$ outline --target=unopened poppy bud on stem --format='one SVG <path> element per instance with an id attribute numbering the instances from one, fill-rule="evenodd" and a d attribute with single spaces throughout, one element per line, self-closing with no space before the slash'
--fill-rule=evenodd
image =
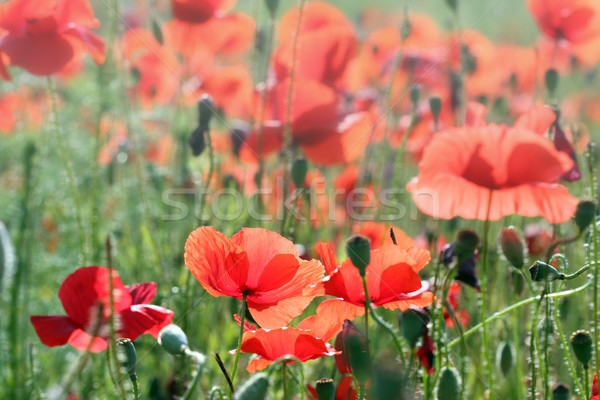
<path id="1" fill-rule="evenodd" d="M 370 261 L 370 254 L 371 246 L 369 238 L 365 236 L 361 235 L 354 235 L 349 238 L 346 242 L 346 252 L 352 263 L 360 272 L 361 276 L 365 276 L 366 272 L 366 268 Z"/>
<path id="2" fill-rule="evenodd" d="M 294 183 L 297 188 L 300 188 L 304 186 L 304 183 L 308 169 L 308 164 L 306 160 L 302 158 L 297 160 L 292 164 L 291 171 L 291 176 Z"/>
<path id="3" fill-rule="evenodd" d="M 551 68 L 546 71 L 544 77 L 546 88 L 551 96 L 553 96 L 557 88 L 559 81 L 559 76 L 558 72 L 554 69 Z"/>
<path id="4" fill-rule="evenodd" d="M 507 228 L 503 228 L 500 234 L 499 241 L 502 252 L 510 264 L 517 269 L 521 269 L 524 264 L 524 246 L 519 233 L 512 227 Z"/>
<path id="5" fill-rule="evenodd" d="M 323 378 L 316 382 L 316 388 L 317 400 L 335 400 L 335 385 L 332 379 L 327 378 Z"/>
<path id="6" fill-rule="evenodd" d="M 268 10 L 271 16 L 274 16 L 276 13 L 278 9 L 280 0 L 265 0 L 265 3 Z"/>
<path id="7" fill-rule="evenodd" d="M 215 112 L 216 108 L 214 101 L 211 96 L 207 94 L 203 94 L 198 102 L 198 123 L 201 128 L 208 129 L 209 123 L 213 116 Z"/>
<path id="8" fill-rule="evenodd" d="M 168 352 L 173 355 L 178 355 L 183 354 L 188 346 L 188 340 L 186 335 L 180 327 L 176 325 L 172 324 L 165 327 L 159 332 L 158 343 Z"/>
<path id="9" fill-rule="evenodd" d="M 591 360 L 593 351 L 593 343 L 591 333 L 585 330 L 578 330 L 572 334 L 570 339 L 573 351 L 578 361 L 582 363 L 585 370 L 589 367 L 589 361 Z"/>
<path id="10" fill-rule="evenodd" d="M 582 200 L 578 203 L 574 217 L 575 222 L 579 229 L 581 231 L 585 230 L 589 225 L 593 223 L 595 217 L 596 209 L 596 203 L 592 200 Z"/>
<path id="11" fill-rule="evenodd" d="M 415 347 L 417 342 L 423 335 L 426 329 L 429 318 L 428 314 L 424 309 L 413 307 L 411 307 L 400 314 L 400 329 L 403 336 L 406 340 L 411 348 Z"/>
<path id="12" fill-rule="evenodd" d="M 546 263 L 540 261 L 536 261 L 529 269 L 530 274 L 533 281 L 539 282 L 548 281 L 552 281 L 564 278 L 564 274 L 559 273 L 554 267 Z"/>
<path id="13" fill-rule="evenodd" d="M 136 374 L 137 357 L 135 347 L 133 343 L 130 339 L 123 338 L 117 340 L 118 357 L 120 361 L 122 366 L 130 377 L 134 377 Z"/>
<path id="14" fill-rule="evenodd" d="M 570 390 L 569 386 L 564 383 L 558 383 L 552 386 L 552 400 L 569 400 L 570 398 Z"/>
<path id="15" fill-rule="evenodd" d="M 436 400 L 458 400 L 460 397 L 460 381 L 457 372 L 454 368 L 444 367 L 441 371 L 436 393 Z"/>
<path id="16" fill-rule="evenodd" d="M 437 97 L 431 97 L 429 100 L 430 109 L 435 122 L 437 124 L 441 110 L 442 106 L 442 102 L 441 98 Z"/>
<path id="17" fill-rule="evenodd" d="M 508 342 L 506 342 L 498 348 L 497 359 L 498 366 L 502 373 L 506 377 L 512 369 L 514 362 L 514 357 L 512 345 Z"/>
<path id="18" fill-rule="evenodd" d="M 250 379 L 237 389 L 235 397 L 236 400 L 264 400 L 266 397 L 269 384 L 269 380 L 267 374 L 263 373 L 258 373 L 253 375 Z"/>
<path id="19" fill-rule="evenodd" d="M 455 251 L 459 263 L 463 262 L 463 261 L 472 257 L 479 244 L 479 236 L 472 230 L 465 229 L 460 231 L 459 231 L 456 238 Z"/>
<path id="20" fill-rule="evenodd" d="M 414 110 L 416 110 L 420 97 L 420 87 L 417 85 L 413 85 L 410 89 L 410 97 L 412 105 Z"/>

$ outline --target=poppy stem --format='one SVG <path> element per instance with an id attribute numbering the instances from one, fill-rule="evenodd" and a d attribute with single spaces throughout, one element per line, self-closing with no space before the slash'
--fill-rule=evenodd
<path id="1" fill-rule="evenodd" d="M 588 246 L 588 254 L 593 249 L 593 255 L 592 257 L 588 256 L 588 259 L 593 258 L 594 263 L 593 278 L 594 285 L 593 292 L 593 316 L 592 321 L 594 321 L 594 337 L 594 353 L 596 357 L 594 369 L 600 378 L 600 335 L 598 323 L 599 309 L 599 288 L 600 274 L 599 263 L 598 240 L 598 218 L 597 213 L 595 213 L 591 227 L 591 239 L 593 243 L 593 246 Z M 594 144 L 590 143 L 588 146 L 587 158 L 590 175 L 590 194 L 592 199 L 596 200 L 596 186 L 594 166 Z"/>
<path id="2" fill-rule="evenodd" d="M 285 360 L 283 361 L 282 362 L 282 376 L 283 396 L 283 400 L 287 400 L 288 399 L 287 390 L 287 361 Z"/>
<path id="3" fill-rule="evenodd" d="M 398 352 L 400 358 L 402 363 L 405 364 L 406 360 L 405 351 L 401 341 L 398 335 L 394 329 L 389 323 L 385 321 L 377 314 L 373 308 L 371 303 L 369 303 L 369 309 L 372 317 L 374 321 L 387 331 L 391 335 Z"/>
<path id="4" fill-rule="evenodd" d="M 87 265 L 87 246 L 86 235 L 83 223 L 81 203 L 75 177 L 71 163 L 66 154 L 71 154 L 72 152 L 68 150 L 64 140 L 64 133 L 58 120 L 58 114 L 55 86 L 52 80 L 49 76 L 47 82 L 48 91 L 50 96 L 51 107 L 52 125 L 58 147 L 59 157 L 67 176 L 67 181 L 73 202 L 74 206 L 74 212 L 78 229 L 79 239 L 79 247 L 80 253 L 79 258 L 81 265 Z"/>
<path id="5" fill-rule="evenodd" d="M 366 275 L 362 275 L 361 277 L 363 285 L 365 297 L 365 304 L 364 302 L 365 314 L 364 322 L 365 324 L 365 331 L 366 351 L 368 356 L 370 357 L 370 348 L 368 328 L 368 316 L 370 308 L 371 308 L 369 295 L 368 292 L 366 280 Z"/>
<path id="6" fill-rule="evenodd" d="M 194 376 L 190 386 L 189 387 L 181 398 L 181 400 L 187 400 L 191 399 L 192 395 L 196 388 L 199 382 L 200 377 L 205 363 L 206 358 L 203 354 L 190 350 L 188 347 L 185 351 L 185 354 L 189 357 L 194 359 L 198 365 Z"/>
<path id="7" fill-rule="evenodd" d="M 238 344 L 233 368 L 231 375 L 231 381 L 233 385 L 237 370 L 241 349 L 242 339 L 244 331 L 245 316 L 247 299 L 247 292 L 243 292 L 242 307 L 240 315 L 240 331 L 238 340 Z M 233 393 L 233 388 L 229 387 L 227 391 L 227 395 L 230 399 L 232 391 Z"/>
<path id="8" fill-rule="evenodd" d="M 487 302 L 486 298 L 487 294 L 487 275 L 488 253 L 488 247 L 490 224 L 490 214 L 493 195 L 493 191 L 490 190 L 483 230 L 482 257 L 481 280 L 480 286 L 481 290 L 481 299 L 480 320 L 485 322 L 487 311 Z M 486 370 L 488 385 L 488 389 L 491 393 L 493 390 L 493 380 L 492 363 L 489 348 L 489 340 L 487 326 L 483 324 L 482 339 L 482 352 L 485 370 Z"/>

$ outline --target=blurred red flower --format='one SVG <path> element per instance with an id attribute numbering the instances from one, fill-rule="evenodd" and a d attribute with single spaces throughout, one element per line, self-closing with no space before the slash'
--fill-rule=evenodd
<path id="1" fill-rule="evenodd" d="M 265 329 L 261 329 L 257 331 L 248 331 L 243 334 L 241 348 L 241 352 L 246 353 L 253 353 L 260 356 L 253 359 L 248 365 L 246 369 L 252 373 L 265 368 L 273 362 L 282 357 L 289 355 L 297 358 L 302 362 L 326 356 L 331 356 L 337 353 L 335 349 L 330 345 L 321 339 L 314 336 L 311 332 L 293 328 L 283 327 L 283 328 L 271 330 Z"/>
<path id="2" fill-rule="evenodd" d="M 7 34 L 0 38 L 0 52 L 4 52 L 10 60 L 10 64 L 20 66 L 32 74 L 45 76 L 56 73 L 69 64 L 72 59 L 80 57 L 82 53 L 89 52 L 97 64 L 103 64 L 105 57 L 105 45 L 103 40 L 90 30 L 100 27 L 100 23 L 95 17 L 91 6 L 87 0 L 12 0 L 0 5 L 0 27 L 6 30 Z M 0 75 L 2 75 L 2 58 L 0 54 Z"/>
<path id="3" fill-rule="evenodd" d="M 573 162 L 566 153 L 556 150 L 552 142 L 543 136 L 555 120 L 555 115 L 550 108 L 536 108 L 519 118 L 513 127 L 493 124 L 487 125 L 484 119 L 485 108 L 481 105 L 469 104 L 470 111 L 467 116 L 467 126 L 448 129 L 435 135 L 426 150 L 419 166 L 419 175 L 406 185 L 418 207 L 423 212 L 436 218 L 450 219 L 459 216 L 463 218 L 485 220 L 488 216 L 489 203 L 489 219 L 494 221 L 508 215 L 515 214 L 529 217 L 542 216 L 552 223 L 563 223 L 573 216 L 578 199 L 570 195 L 564 186 L 558 184 L 559 179 L 572 168 Z"/>
<path id="4" fill-rule="evenodd" d="M 78 350 L 85 350 L 90 346 L 90 352 L 101 352 L 108 346 L 109 330 L 108 324 L 111 311 L 110 279 L 112 278 L 114 307 L 117 337 L 134 340 L 142 334 L 152 334 L 155 338 L 163 327 L 171 323 L 173 315 L 172 311 L 161 307 L 148 304 L 156 295 L 156 283 L 148 282 L 125 286 L 115 272 L 103 267 L 93 266 L 79 268 L 65 279 L 58 293 L 67 315 L 41 316 L 31 316 L 30 319 L 41 342 L 50 347 L 59 346 L 69 343 Z"/>
<path id="5" fill-rule="evenodd" d="M 220 12 L 226 11 L 232 8 L 235 4 L 237 0 L 172 0 L 172 9 L 174 18 L 178 20 L 193 23 L 201 23 L 215 16 Z"/>
<path id="6" fill-rule="evenodd" d="M 283 327 L 303 311 L 315 296 L 303 295 L 304 288 L 318 283 L 324 275 L 323 267 L 318 260 L 305 261 L 299 258 L 297 249 L 292 242 L 269 230 L 258 228 L 244 228 L 230 239 L 212 227 L 200 227 L 190 234 L 185 245 L 185 264 L 207 292 L 214 296 L 230 296 L 241 300 L 246 292 L 248 307 L 253 318 L 262 327 L 272 329 Z"/>

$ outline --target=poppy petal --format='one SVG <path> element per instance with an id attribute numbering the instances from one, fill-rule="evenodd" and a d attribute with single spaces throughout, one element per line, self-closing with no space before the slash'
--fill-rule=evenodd
<path id="1" fill-rule="evenodd" d="M 538 106 L 532 108 L 518 118 L 513 127 L 531 131 L 543 135 L 547 134 L 550 128 L 556 119 L 556 115 L 550 107 L 546 106 Z"/>
<path id="2" fill-rule="evenodd" d="M 21 36 L 9 35 L 3 37 L 0 48 L 10 59 L 10 64 L 20 66 L 35 75 L 44 76 L 50 75 L 59 72 L 73 58 L 74 50 L 70 42 L 65 38 L 59 35 L 45 36 L 37 35 Z"/>
<path id="3" fill-rule="evenodd" d="M 89 346 L 89 351 L 93 353 L 97 353 L 105 350 L 108 346 L 108 342 L 104 338 L 98 337 L 93 337 L 82 329 L 76 329 L 71 335 L 68 342 L 75 348 L 82 351 L 86 351 Z"/>
<path id="4" fill-rule="evenodd" d="M 156 294 L 157 288 L 157 284 L 154 282 L 144 282 L 142 283 L 138 283 L 126 286 L 127 291 L 129 292 L 132 298 L 132 304 L 149 304 L 154 298 Z"/>
<path id="5" fill-rule="evenodd" d="M 329 299 L 322 302 L 317 306 L 316 315 L 310 316 L 306 318 L 298 324 L 297 328 L 303 330 L 309 330 L 317 337 L 327 341 L 331 339 L 341 331 L 345 320 L 352 320 L 359 316 L 364 316 L 364 307 L 351 304 L 340 299 Z"/>
<path id="6" fill-rule="evenodd" d="M 64 345 L 68 342 L 69 338 L 74 331 L 79 328 L 77 324 L 72 321 L 68 316 L 31 316 L 30 320 L 33 325 L 38 336 L 44 345 L 51 347 Z"/>
<path id="7" fill-rule="evenodd" d="M 127 338 L 134 340 L 142 334 L 150 334 L 156 338 L 160 330 L 171 323 L 173 316 L 173 311 L 158 306 L 145 304 L 143 305 L 133 305 L 130 309 L 122 311 L 118 316 L 118 322 L 121 327 L 118 332 L 121 337 Z"/>

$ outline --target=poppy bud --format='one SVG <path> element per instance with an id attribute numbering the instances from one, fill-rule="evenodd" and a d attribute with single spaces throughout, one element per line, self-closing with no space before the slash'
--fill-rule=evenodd
<path id="1" fill-rule="evenodd" d="M 593 200 L 582 200 L 578 203 L 575 214 L 574 219 L 580 231 L 582 231 L 588 227 L 594 221 L 596 210 L 596 206 Z"/>
<path id="2" fill-rule="evenodd" d="M 269 385 L 269 381 L 268 377 L 264 372 L 255 374 L 247 381 L 242 385 L 239 388 L 236 392 L 235 399 L 238 400 L 264 400 L 267 395 L 267 390 Z"/>
<path id="3" fill-rule="evenodd" d="M 569 400 L 570 398 L 570 390 L 569 386 L 563 383 L 558 383 L 552 386 L 552 400 Z"/>
<path id="4" fill-rule="evenodd" d="M 130 377 L 134 377 L 136 375 L 136 371 L 137 357 L 135 347 L 132 341 L 126 338 L 122 338 L 117 340 L 117 354 L 122 366 L 126 371 Z"/>
<path id="5" fill-rule="evenodd" d="M 198 102 L 198 124 L 200 128 L 207 130 L 210 122 L 216 110 L 216 107 L 214 101 L 211 96 L 207 94 L 203 94 Z"/>
<path id="6" fill-rule="evenodd" d="M 411 307 L 400 314 L 400 329 L 403 336 L 406 340 L 411 348 L 414 348 L 417 342 L 423 335 L 426 329 L 429 317 L 425 309 L 415 307 Z"/>
<path id="7" fill-rule="evenodd" d="M 300 188 L 304 186 L 304 183 L 308 169 L 308 164 L 305 159 L 301 158 L 296 160 L 292 165 L 291 170 L 291 176 L 294 183 L 297 188 Z"/>
<path id="8" fill-rule="evenodd" d="M 401 24 L 400 29 L 401 40 L 403 41 L 407 40 L 410 35 L 411 35 L 412 29 L 412 24 L 410 20 L 407 15 L 405 15 Z"/>
<path id="9" fill-rule="evenodd" d="M 231 141 L 232 145 L 232 150 L 235 155 L 238 156 L 240 155 L 240 151 L 244 143 L 250 132 L 250 128 L 249 124 L 240 121 L 236 121 L 233 126 L 230 132 Z"/>
<path id="10" fill-rule="evenodd" d="M 505 342 L 502 346 L 498 348 L 497 356 L 497 360 L 498 366 L 504 376 L 507 376 L 513 366 L 514 358 L 513 350 L 512 346 L 509 342 Z"/>
<path id="11" fill-rule="evenodd" d="M 316 392 L 318 400 L 334 400 L 335 396 L 335 392 L 336 390 L 335 385 L 332 379 L 327 378 L 323 378 L 316 382 Z"/>
<path id="12" fill-rule="evenodd" d="M 431 97 L 429 100 L 430 109 L 434 119 L 437 123 L 440 114 L 441 112 L 442 103 L 441 98 L 437 97 Z"/>
<path id="13" fill-rule="evenodd" d="M 570 339 L 572 347 L 576 357 L 583 365 L 584 369 L 587 369 L 589 365 L 589 361 L 591 360 L 593 351 L 593 345 L 592 338 L 590 332 L 583 330 L 578 330 L 572 334 Z"/>
<path id="14" fill-rule="evenodd" d="M 334 355 L 337 368 L 341 374 L 352 373 L 352 369 L 350 361 L 350 354 L 348 346 L 349 337 L 356 336 L 363 344 L 363 348 L 365 345 L 365 339 L 363 335 L 351 321 L 345 319 L 342 330 L 337 336 L 334 343 L 334 348 L 342 353 Z"/>
<path id="15" fill-rule="evenodd" d="M 276 13 L 278 9 L 279 5 L 279 0 L 265 0 L 265 3 L 268 10 L 271 16 L 274 16 Z"/>
<path id="16" fill-rule="evenodd" d="M 453 368 L 449 367 L 445 367 L 441 370 L 437 388 L 436 393 L 436 400 L 458 400 L 460 397 L 460 380 L 458 376 L 457 371 Z"/>
<path id="17" fill-rule="evenodd" d="M 536 261 L 529 269 L 530 274 L 532 280 L 538 282 L 549 281 L 553 281 L 557 279 L 561 279 L 564 274 L 559 273 L 554 267 L 548 264 L 541 261 Z"/>
<path id="18" fill-rule="evenodd" d="M 346 338 L 346 348 L 348 349 L 350 356 L 350 363 L 354 377 L 355 377 L 362 387 L 365 384 L 371 373 L 371 365 L 368 353 L 367 352 L 365 343 L 360 336 L 352 335 Z"/>
<path id="19" fill-rule="evenodd" d="M 179 326 L 172 324 L 163 328 L 159 333 L 158 342 L 165 350 L 171 354 L 175 355 L 179 355 L 183 353 L 188 346 L 187 336 Z"/>
<path id="20" fill-rule="evenodd" d="M 558 72 L 554 69 L 551 68 L 546 71 L 544 76 L 546 88 L 551 96 L 553 96 L 557 88 L 559 80 L 559 76 Z"/>
<path id="21" fill-rule="evenodd" d="M 369 238 L 365 236 L 361 235 L 352 235 L 346 242 L 346 252 L 352 263 L 359 271 L 361 276 L 365 276 L 367 267 L 370 261 L 370 252 L 371 246 Z"/>
<path id="22" fill-rule="evenodd" d="M 465 229 L 458 232 L 456 239 L 455 252 L 459 263 L 473 256 L 477 247 L 479 243 L 479 238 L 477 234 L 471 230 Z"/>
<path id="23" fill-rule="evenodd" d="M 503 254 L 510 264 L 517 269 L 522 269 L 524 262 L 524 245 L 517 231 L 512 227 L 507 228 L 503 228 L 500 234 L 499 240 L 501 249 Z"/>
<path id="24" fill-rule="evenodd" d="M 446 3 L 450 9 L 454 12 L 458 11 L 457 10 L 458 2 L 457 0 L 446 0 Z"/>
<path id="25" fill-rule="evenodd" d="M 164 45 L 164 39 L 161 28 L 157 21 L 154 19 L 152 19 L 152 30 L 154 37 L 160 45 Z"/>
<path id="26" fill-rule="evenodd" d="M 192 133 L 189 139 L 188 138 L 188 143 L 191 149 L 194 156 L 196 157 L 202 154 L 206 146 L 204 136 L 205 130 L 198 126 Z"/>
<path id="27" fill-rule="evenodd" d="M 410 89 L 410 99 L 414 110 L 415 109 L 416 110 L 420 97 L 420 87 L 417 85 L 413 85 Z"/>

